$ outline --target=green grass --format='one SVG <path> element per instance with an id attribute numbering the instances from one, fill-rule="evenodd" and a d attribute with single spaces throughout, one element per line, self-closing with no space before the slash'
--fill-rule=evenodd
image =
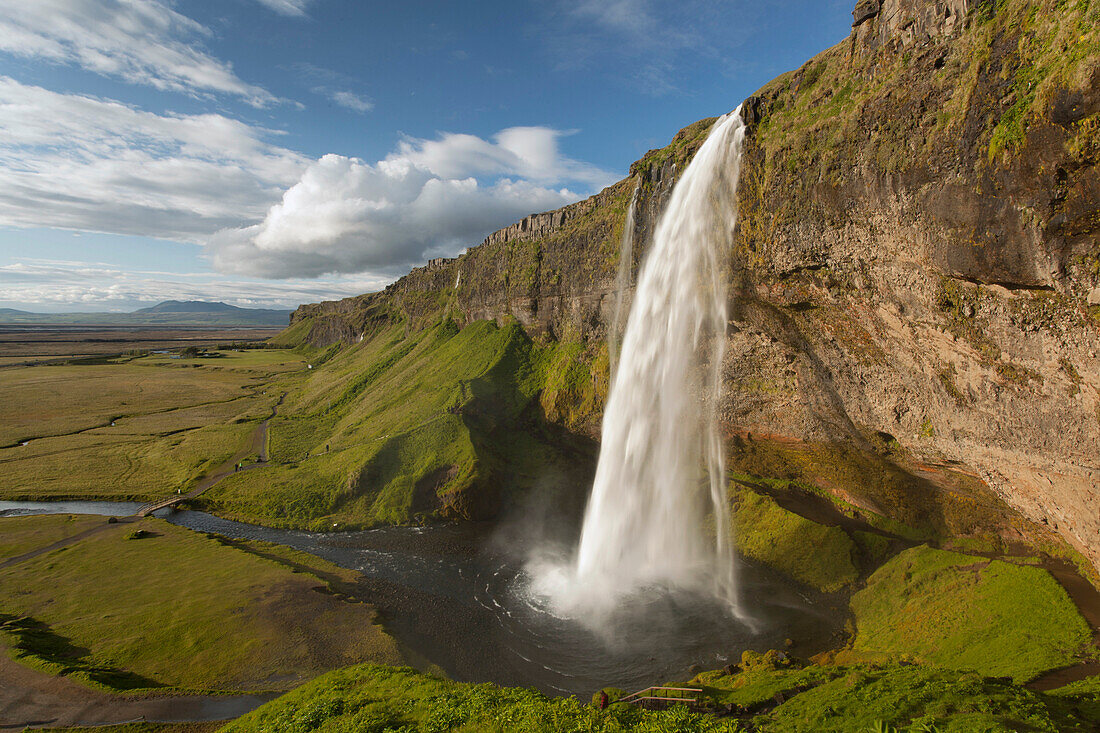
<path id="1" fill-rule="evenodd" d="M 541 435 L 546 403 L 557 417 L 601 399 L 599 380 L 577 362 L 577 345 L 537 346 L 516 323 L 475 322 L 459 330 L 452 321 L 443 320 L 423 330 L 409 332 L 402 326 L 390 326 L 360 343 L 345 347 L 295 386 L 269 429 L 270 466 L 232 476 L 203 496 L 203 506 L 229 516 L 276 526 L 321 528 L 358 527 L 407 522 L 420 516 L 482 518 L 493 515 L 504 499 L 498 487 L 519 492 L 537 478 L 532 467 L 556 460 L 557 448 Z"/>
<path id="2" fill-rule="evenodd" d="M 119 523 L 70 546 L 0 570 L 0 613 L 5 614 L 8 643 L 18 660 L 54 674 L 65 674 L 101 688 L 117 689 L 153 686 L 200 690 L 285 689 L 330 669 L 361 661 L 401 662 L 396 643 L 377 626 L 373 607 L 313 590 L 342 577 L 342 571 L 319 560 L 301 561 L 257 546 L 240 549 L 155 518 L 138 523 L 150 534 L 138 540 L 126 539 L 136 525 Z M 39 518 L 46 532 L 53 526 L 54 517 Z"/>
<path id="3" fill-rule="evenodd" d="M 174 359 L 166 355 L 153 354 L 131 362 L 138 365 L 178 366 L 185 365 L 200 365 L 204 368 L 219 370 L 231 370 L 247 372 L 262 372 L 268 374 L 279 374 L 306 370 L 307 359 L 301 354 L 283 349 L 248 349 L 236 351 L 223 349 L 210 351 L 221 355 L 217 358 L 192 358 Z"/>
<path id="4" fill-rule="evenodd" d="M 582 731 L 597 733 L 605 731 L 672 732 L 684 733 L 743 730 L 737 720 L 716 718 L 679 709 L 660 713 L 647 713 L 626 705 L 614 705 L 603 712 L 574 698 L 549 698 L 533 690 L 458 683 L 418 673 L 411 669 L 364 665 L 331 673 L 248 714 L 222 729 L 225 733 L 333 733 L 337 732 L 380 733 L 384 731 L 469 732 Z"/>
<path id="5" fill-rule="evenodd" d="M 852 584 L 857 579 L 859 571 L 852 559 L 857 548 L 844 529 L 819 524 L 782 508 L 770 497 L 738 487 L 733 515 L 738 550 L 744 555 L 770 566 L 799 581 L 826 592 L 834 592 Z"/>
<path id="6" fill-rule="evenodd" d="M 3 371 L 0 380 L 12 387 L 17 398 L 0 406 L 0 412 L 26 424 L 25 430 L 44 437 L 0 450 L 0 499 L 153 499 L 189 489 L 207 471 L 230 458 L 241 447 L 260 420 L 268 417 L 284 387 L 300 379 L 301 356 L 285 351 L 269 349 L 226 353 L 225 358 L 206 360 L 172 360 L 153 355 L 126 363 L 75 367 L 28 367 Z"/>
<path id="7" fill-rule="evenodd" d="M 224 462 L 236 452 L 255 428 L 255 424 L 229 422 L 162 435 L 104 434 L 84 434 L 45 439 L 0 452 L 0 498 L 16 500 L 99 499 L 122 500 L 143 500 L 166 496 L 191 487 L 204 472 Z"/>
<path id="8" fill-rule="evenodd" d="M 898 555 L 877 570 L 851 601 L 856 627 L 852 650 L 863 654 L 909 658 L 993 676 L 1008 676 L 1020 682 L 1030 680 L 1045 671 L 1073 664 L 1084 654 L 1095 656 L 1098 651 L 1089 645 L 1091 631 L 1062 587 L 1043 569 L 917 546 Z"/>
<path id="9" fill-rule="evenodd" d="M 747 720 L 688 713 L 683 707 L 664 712 L 646 712 L 621 703 L 603 711 L 572 698 L 547 698 L 533 690 L 455 683 L 406 669 L 364 665 L 330 673 L 260 708 L 221 729 L 225 733 L 385 732 L 564 731 L 654 731 L 671 732 L 756 730 L 766 732 L 866 731 L 885 730 L 885 726 L 908 731 L 1090 731 L 1100 722 L 1095 683 L 1049 694 L 1037 693 L 1010 682 L 934 667 L 893 665 L 780 668 L 761 666 L 737 674 L 705 673 L 694 680 L 713 703 L 738 707 Z"/>
<path id="10" fill-rule="evenodd" d="M 1009 682 L 934 667 L 889 665 L 884 667 L 839 668 L 833 679 L 793 697 L 768 714 L 757 718 L 758 729 L 765 732 L 802 733 L 865 731 L 882 730 L 875 725 L 882 724 L 913 732 L 935 730 L 944 733 L 1039 731 L 1089 731 L 1100 722 L 1100 717 L 1078 715 L 1063 700 L 1031 691 Z"/>
<path id="11" fill-rule="evenodd" d="M 145 367 L 132 364 L 110 364 L 99 366 L 37 366 L 0 371 L 0 391 L 6 396 L 0 403 L 0 445 L 7 445 L 33 438 L 62 435 L 105 425 L 122 416 L 153 413 L 176 408 L 232 399 L 242 395 L 242 389 L 255 383 L 255 376 L 221 371 Z"/>
<path id="12" fill-rule="evenodd" d="M 106 520 L 100 517 L 65 515 L 48 515 L 46 516 L 20 516 L 0 518 L 0 561 L 44 547 L 93 527 Z"/>

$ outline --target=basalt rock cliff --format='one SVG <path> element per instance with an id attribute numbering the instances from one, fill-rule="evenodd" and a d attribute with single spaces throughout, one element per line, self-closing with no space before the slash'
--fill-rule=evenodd
<path id="1" fill-rule="evenodd" d="M 731 313 L 720 411 L 734 471 L 819 487 L 851 505 L 937 532 L 1041 541 L 1050 529 L 1100 567 L 1100 0 L 859 0 L 850 37 L 758 91 L 741 108 L 748 126 L 739 190 L 740 218 L 730 256 Z M 399 322 L 412 331 L 448 317 L 462 326 L 482 320 L 518 320 L 535 344 L 576 344 L 577 359 L 592 365 L 593 399 L 547 416 L 570 431 L 596 437 L 606 379 L 606 337 L 616 295 L 615 275 L 626 208 L 637 190 L 636 247 L 643 252 L 675 179 L 705 137 L 712 120 L 701 120 L 633 165 L 627 178 L 577 205 L 526 218 L 455 259 L 432 261 L 379 293 L 298 308 L 284 342 L 339 348 Z"/>

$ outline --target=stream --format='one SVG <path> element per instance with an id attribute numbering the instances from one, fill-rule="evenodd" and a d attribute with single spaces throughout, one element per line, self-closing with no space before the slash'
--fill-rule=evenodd
<path id="1" fill-rule="evenodd" d="M 619 613 L 605 630 L 597 632 L 574 620 L 556 616 L 549 604 L 530 592 L 523 559 L 508 549 L 491 526 L 469 523 L 325 533 L 272 529 L 223 519 L 203 512 L 168 510 L 156 514 L 176 525 L 229 538 L 271 542 L 301 550 L 360 573 L 361 596 L 377 608 L 388 631 L 413 652 L 435 664 L 456 680 L 533 687 L 549 694 L 588 696 L 605 685 L 634 690 L 662 681 L 688 678 L 694 664 L 709 670 L 737 661 L 742 649 L 784 648 L 787 639 L 793 640 L 792 652 L 802 656 L 825 648 L 843 620 L 843 613 L 824 597 L 812 596 L 772 571 L 742 562 L 740 569 L 742 595 L 756 622 L 752 628 L 732 618 L 726 609 L 711 598 L 656 591 L 635 598 L 628 612 Z M 130 516 L 140 504 L 123 502 L 0 502 L 0 517 L 44 513 L 83 513 Z"/>

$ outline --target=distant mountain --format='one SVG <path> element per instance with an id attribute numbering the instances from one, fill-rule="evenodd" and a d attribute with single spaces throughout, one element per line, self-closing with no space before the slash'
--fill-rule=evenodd
<path id="1" fill-rule="evenodd" d="M 63 313 L 49 314 L 35 313 L 0 307 L 0 324 L 17 325 L 76 325 L 121 326 L 154 325 L 159 326 L 237 326 L 284 327 L 289 323 L 290 310 L 243 308 L 219 302 L 169 300 L 129 313 Z"/>
<path id="2" fill-rule="evenodd" d="M 149 307 L 138 309 L 133 313 L 220 313 L 253 314 L 258 312 L 287 313 L 290 311 L 282 311 L 263 309 L 251 309 L 234 306 L 222 302 L 188 301 L 168 300 Z"/>

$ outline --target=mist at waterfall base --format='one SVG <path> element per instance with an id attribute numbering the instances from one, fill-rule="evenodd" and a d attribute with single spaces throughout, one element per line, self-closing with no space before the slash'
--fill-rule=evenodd
<path id="1" fill-rule="evenodd" d="M 736 192 L 744 127 L 739 109 L 717 120 L 674 188 L 641 267 L 620 348 L 616 349 L 615 327 L 611 329 L 611 349 L 617 352 L 603 421 L 600 457 L 577 545 L 572 550 L 544 545 L 535 549 L 527 564 L 530 592 L 548 611 L 583 622 L 611 642 L 621 642 L 622 631 L 660 606 L 710 607 L 721 609 L 730 623 L 750 621 L 741 607 L 730 535 L 724 461 L 716 414 L 727 319 L 726 263 L 736 222 Z M 621 257 L 633 256 L 632 226 L 628 220 Z M 621 312 L 622 291 L 615 302 Z M 620 267 L 620 289 L 626 283 Z"/>

